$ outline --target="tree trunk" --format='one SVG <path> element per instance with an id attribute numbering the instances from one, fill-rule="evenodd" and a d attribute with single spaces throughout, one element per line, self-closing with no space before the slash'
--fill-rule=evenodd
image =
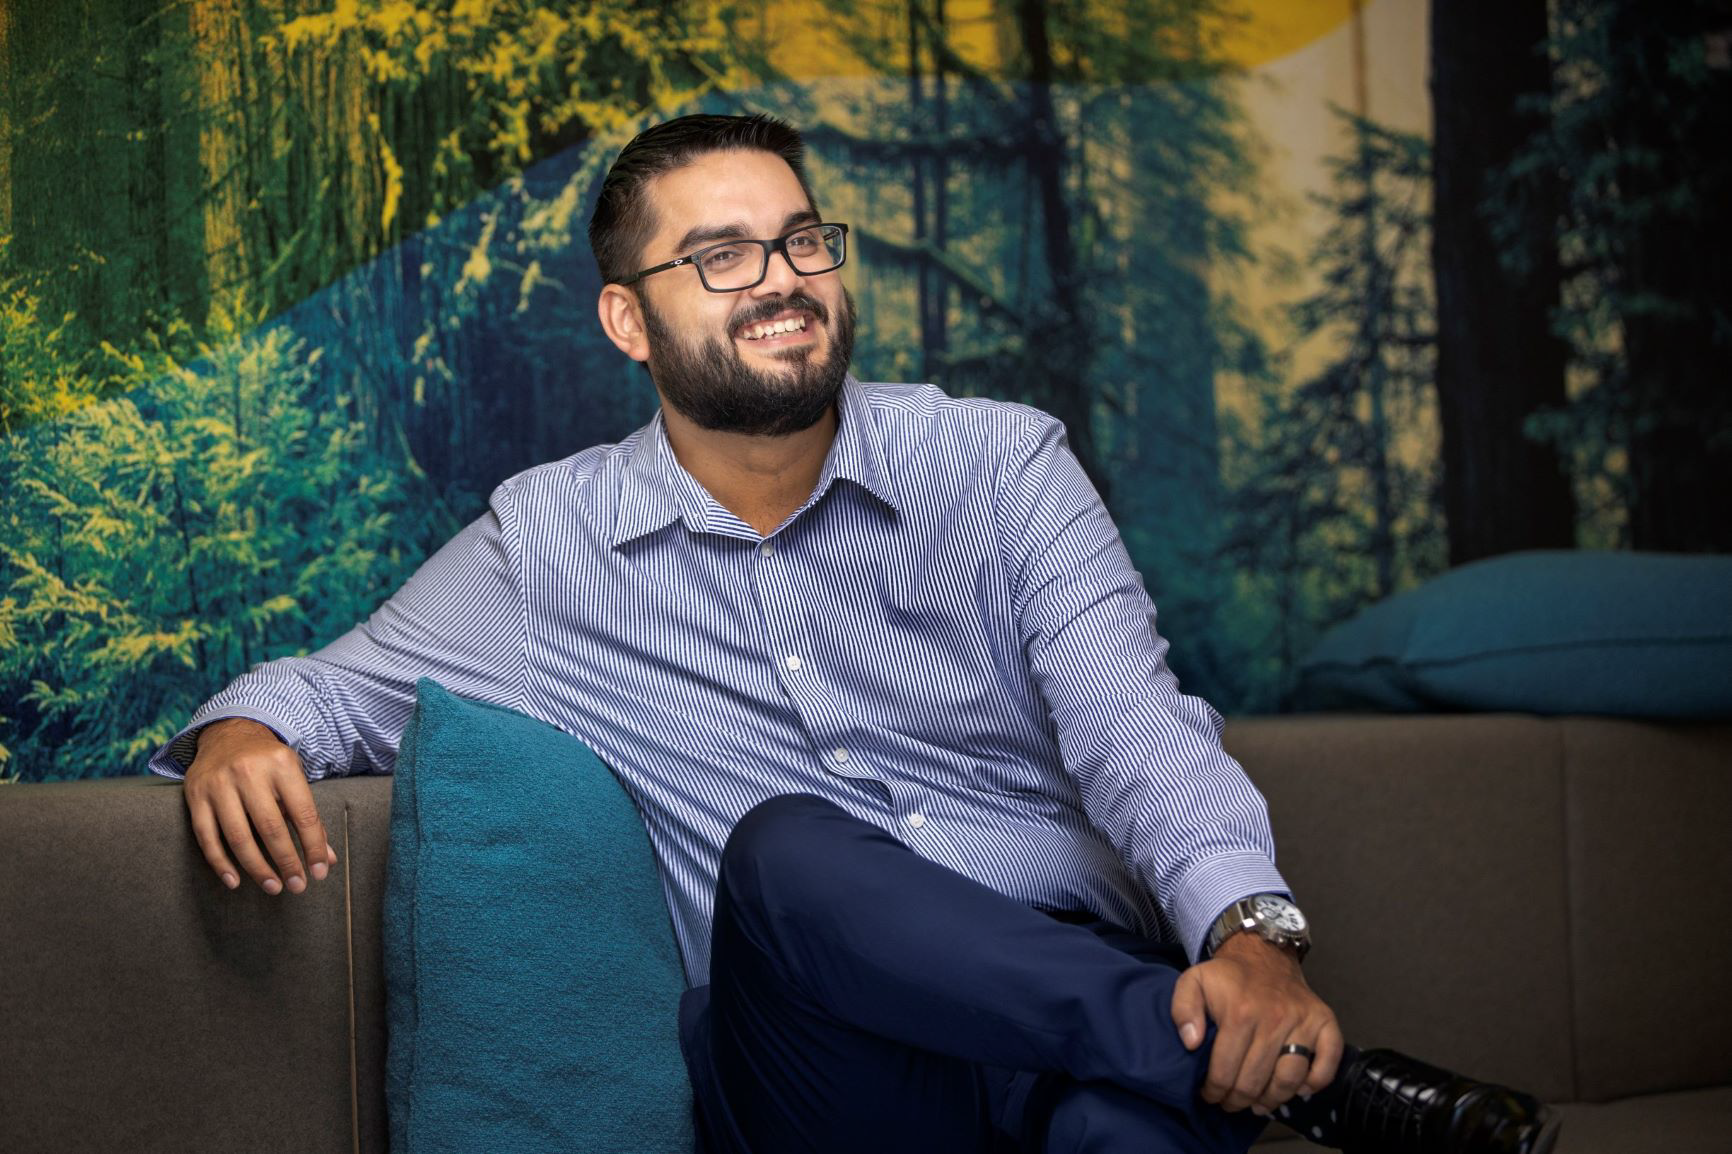
<path id="1" fill-rule="evenodd" d="M 1031 349 L 1032 384 L 1041 406 L 1065 423 L 1074 453 L 1104 497 L 1107 483 L 1095 445 L 1092 423 L 1092 398 L 1087 385 L 1088 348 L 1069 208 L 1065 194 L 1065 146 L 1052 96 L 1054 73 L 1046 0 L 1018 0 L 1017 11 L 1027 68 L 1028 119 L 1025 152 L 1038 190 L 1046 264 L 1051 284 L 1051 321 L 1030 334 L 1032 341 L 1042 347 Z"/>
<path id="2" fill-rule="evenodd" d="M 1539 408 L 1563 406 L 1565 399 L 1565 346 L 1550 330 L 1550 314 L 1559 300 L 1559 271 L 1555 243 L 1541 242 L 1525 276 L 1505 269 L 1484 212 L 1488 178 L 1506 164 L 1537 126 L 1533 113 L 1516 111 L 1518 97 L 1549 92 L 1549 64 L 1541 49 L 1548 31 L 1545 0 L 1434 0 L 1431 10 L 1432 98 L 1434 113 L 1434 213 L 1433 259 L 1437 293 L 1437 387 L 1441 422 L 1444 501 L 1452 565 L 1524 548 L 1573 546 L 1574 502 L 1567 473 L 1556 451 L 1525 436 L 1524 421 Z M 1556 179 L 1540 179 L 1523 228 L 1530 236 L 1555 236 L 1558 198 Z"/>
<path id="3" fill-rule="evenodd" d="M 908 98 L 911 123 L 919 125 L 926 115 L 920 48 L 920 0 L 908 0 L 907 20 L 908 78 Z M 917 330 L 920 338 L 922 380 L 931 381 L 934 375 L 934 361 L 929 328 L 931 276 L 926 261 L 917 263 L 915 273 Z M 917 250 L 927 240 L 926 175 L 923 158 L 916 153 L 910 160 L 912 235 Z"/>
<path id="4" fill-rule="evenodd" d="M 1388 383 L 1382 339 L 1386 316 L 1394 301 L 1393 269 L 1386 274 L 1377 250 L 1381 220 L 1379 194 L 1371 148 L 1363 127 L 1356 127 L 1354 134 L 1365 201 L 1361 238 L 1361 258 L 1367 279 L 1366 306 L 1361 320 L 1360 345 L 1364 352 L 1362 387 L 1370 404 L 1367 463 L 1372 492 L 1372 526 L 1370 546 L 1375 572 L 1374 596 L 1380 600 L 1395 592 L 1395 518 L 1390 461 L 1391 435 L 1387 410 Z M 1351 21 L 1356 115 L 1363 121 L 1371 120 L 1363 9 L 1361 0 L 1353 0 Z"/>
<path id="5" fill-rule="evenodd" d="M 12 208 L 11 135 L 18 120 L 13 106 L 16 96 L 12 63 L 11 9 L 8 4 L 0 3 L 0 235 L 8 235 L 12 230 Z M 4 366 L 0 364 L 0 372 L 4 372 Z"/>
<path id="6" fill-rule="evenodd" d="M 949 280 L 934 276 L 927 303 L 926 345 L 930 360 L 940 365 L 946 365 L 948 349 L 947 319 L 950 290 Z M 931 157 L 932 209 L 932 243 L 937 252 L 944 252 L 948 245 L 948 164 L 941 148 Z M 939 140 L 948 139 L 949 111 L 946 73 L 942 51 L 933 53 L 933 81 L 934 123 Z M 933 20 L 936 44 L 942 45 L 947 38 L 945 0 L 934 0 Z"/>
<path id="7" fill-rule="evenodd" d="M 199 168 L 203 182 L 201 200 L 205 261 L 212 305 L 232 312 L 242 301 L 251 282 L 252 264 L 248 243 L 247 153 L 243 130 L 241 54 L 248 51 L 244 19 L 235 0 L 195 0 L 188 9 L 189 42 L 198 62 Z"/>
<path id="8" fill-rule="evenodd" d="M 1620 253 L 1619 282 L 1626 306 L 1622 318 L 1632 422 L 1629 444 L 1631 545 L 1638 549 L 1692 552 L 1732 552 L 1732 517 L 1726 513 L 1726 496 L 1732 493 L 1732 448 L 1714 443 L 1732 432 L 1728 377 L 1732 370 L 1732 338 L 1725 329 L 1732 312 L 1732 225 L 1724 198 L 1726 162 L 1707 159 L 1723 153 L 1732 121 L 1726 110 L 1725 81 L 1711 100 L 1685 90 L 1673 72 L 1676 51 L 1724 27 L 1725 13 L 1705 4 L 1640 5 L 1627 1 L 1618 5 L 1611 26 L 1612 43 L 1622 46 L 1624 72 L 1612 81 L 1629 92 L 1619 101 L 1626 113 L 1614 127 L 1621 146 L 1635 156 L 1650 151 L 1657 161 L 1651 166 L 1626 165 L 1621 172 L 1626 199 L 1649 210 L 1634 219 Z M 1694 210 L 1674 207 L 1679 190 L 1689 190 Z M 1681 114 L 1673 104 L 1684 99 L 1693 104 Z"/>

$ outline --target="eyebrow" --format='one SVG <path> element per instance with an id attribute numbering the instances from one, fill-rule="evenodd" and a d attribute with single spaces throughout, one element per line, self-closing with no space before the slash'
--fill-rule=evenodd
<path id="1" fill-rule="evenodd" d="M 674 247 L 675 254 L 682 255 L 689 253 L 694 246 L 730 240 L 750 239 L 750 232 L 742 221 L 724 225 L 706 225 L 696 226 L 688 230 Z M 784 220 L 779 235 L 783 235 L 804 225 L 818 223 L 821 219 L 815 210 L 809 208 L 790 213 Z"/>

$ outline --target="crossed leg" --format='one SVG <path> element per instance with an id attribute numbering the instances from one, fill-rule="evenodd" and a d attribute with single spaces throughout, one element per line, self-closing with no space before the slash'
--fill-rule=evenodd
<path id="1" fill-rule="evenodd" d="M 1156 959 L 1163 947 L 1117 930 L 1056 920 L 916 855 L 893 837 L 818 798 L 792 794 L 761 804 L 740 820 L 724 852 L 715 909 L 710 986 L 691 991 L 682 1005 L 682 1034 L 709 1154 L 939 1152 L 1105 1154 L 1122 1151 L 1222 1154 L 1245 1151 L 1263 1124 L 1249 1114 L 1227 1114 L 1197 1098 L 1209 1050 L 1185 1051 L 1168 1014 L 1177 969 Z"/>

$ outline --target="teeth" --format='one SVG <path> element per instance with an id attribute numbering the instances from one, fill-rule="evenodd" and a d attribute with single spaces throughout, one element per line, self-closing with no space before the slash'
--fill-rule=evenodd
<path id="1" fill-rule="evenodd" d="M 802 316 L 753 326 L 744 333 L 745 340 L 757 340 L 769 336 L 795 331 L 803 331 L 806 326 L 806 319 Z"/>

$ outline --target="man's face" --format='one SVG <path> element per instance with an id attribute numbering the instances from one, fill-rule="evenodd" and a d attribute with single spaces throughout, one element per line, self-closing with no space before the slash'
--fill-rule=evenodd
<path id="1" fill-rule="evenodd" d="M 637 285 L 650 347 L 648 367 L 665 403 L 702 428 L 756 435 L 785 435 L 809 428 L 826 414 L 839 392 L 852 355 L 854 308 L 837 271 L 811 276 L 797 274 L 780 253 L 771 255 L 764 281 L 750 290 L 710 293 L 690 266 L 656 274 Z M 817 219 L 791 169 L 775 154 L 758 151 L 713 152 L 656 179 L 648 189 L 658 228 L 643 254 L 643 267 L 653 266 L 726 239 L 772 239 Z M 773 323 L 789 331 L 764 332 Z"/>

